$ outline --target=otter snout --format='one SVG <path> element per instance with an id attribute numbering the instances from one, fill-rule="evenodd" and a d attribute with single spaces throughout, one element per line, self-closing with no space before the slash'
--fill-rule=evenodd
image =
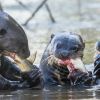
<path id="1" fill-rule="evenodd" d="M 23 50 L 19 52 L 19 56 L 23 59 L 28 58 L 30 55 L 30 51 L 28 50 L 23 49 Z"/>
<path id="2" fill-rule="evenodd" d="M 66 59 L 64 58 L 69 58 L 70 54 L 70 52 L 68 51 L 62 50 L 60 54 L 61 56 L 61 58 Z"/>
<path id="3" fill-rule="evenodd" d="M 0 11 L 0 50 L 5 50 L 11 52 L 17 53 L 21 58 L 25 58 L 29 57 L 30 53 L 28 45 L 28 41 L 25 31 L 23 29 L 11 16 L 4 12 Z"/>

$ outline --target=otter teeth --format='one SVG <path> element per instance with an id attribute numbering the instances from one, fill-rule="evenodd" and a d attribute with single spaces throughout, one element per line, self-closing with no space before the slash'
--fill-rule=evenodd
<path id="1" fill-rule="evenodd" d="M 16 64 L 19 69 L 21 69 L 22 72 L 31 71 L 31 69 L 26 61 L 28 60 L 26 59 L 27 60 L 21 59 L 16 53 L 8 52 L 10 51 L 5 51 L 1 53 L 3 54 L 3 55 L 7 57 L 10 61 Z"/>
<path id="2" fill-rule="evenodd" d="M 7 51 L 6 50 L 1 53 L 6 56 L 8 58 L 13 62 L 20 62 L 20 60 L 16 53 Z"/>

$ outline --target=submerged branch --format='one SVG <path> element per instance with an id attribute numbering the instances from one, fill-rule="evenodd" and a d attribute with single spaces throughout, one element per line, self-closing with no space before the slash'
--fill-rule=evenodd
<path id="1" fill-rule="evenodd" d="M 0 11 L 3 11 L 3 6 L 2 8 L 1 0 L 0 2 Z"/>
<path id="2" fill-rule="evenodd" d="M 22 24 L 26 26 L 28 23 L 35 15 L 45 3 L 47 0 L 43 0 L 41 3 L 31 15 L 25 22 L 26 23 Z"/>
<path id="3" fill-rule="evenodd" d="M 28 7 L 19 0 L 16 0 L 17 3 L 27 10 L 30 11 Z"/>
<path id="4" fill-rule="evenodd" d="M 56 22 L 52 14 L 48 4 L 46 2 L 45 4 L 46 8 L 49 14 L 51 20 L 54 24 Z"/>

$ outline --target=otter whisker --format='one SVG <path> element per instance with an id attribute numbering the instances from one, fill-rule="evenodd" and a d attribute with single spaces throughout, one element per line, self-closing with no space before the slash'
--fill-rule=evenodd
<path id="1" fill-rule="evenodd" d="M 48 64 L 53 65 L 54 64 L 58 64 L 58 60 L 60 59 L 56 58 L 53 54 L 48 60 Z"/>
<path id="2" fill-rule="evenodd" d="M 58 60 L 58 58 L 57 58 L 53 55 L 51 55 L 49 56 L 43 60 L 42 61 L 43 64 L 46 60 L 48 64 L 52 65 L 53 63 L 57 64 Z"/>
<path id="3" fill-rule="evenodd" d="M 49 59 L 52 55 L 49 56 L 40 62 L 43 63 Z"/>

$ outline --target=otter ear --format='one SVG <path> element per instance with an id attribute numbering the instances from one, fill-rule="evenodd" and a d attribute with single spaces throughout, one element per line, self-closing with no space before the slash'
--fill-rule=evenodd
<path id="1" fill-rule="evenodd" d="M 95 44 L 95 46 L 96 50 L 100 52 L 100 41 L 97 41 Z"/>
<path id="2" fill-rule="evenodd" d="M 56 34 L 51 34 L 50 42 L 51 42 L 55 35 Z"/>
<path id="3" fill-rule="evenodd" d="M 56 34 L 51 34 L 51 40 L 55 35 Z"/>

